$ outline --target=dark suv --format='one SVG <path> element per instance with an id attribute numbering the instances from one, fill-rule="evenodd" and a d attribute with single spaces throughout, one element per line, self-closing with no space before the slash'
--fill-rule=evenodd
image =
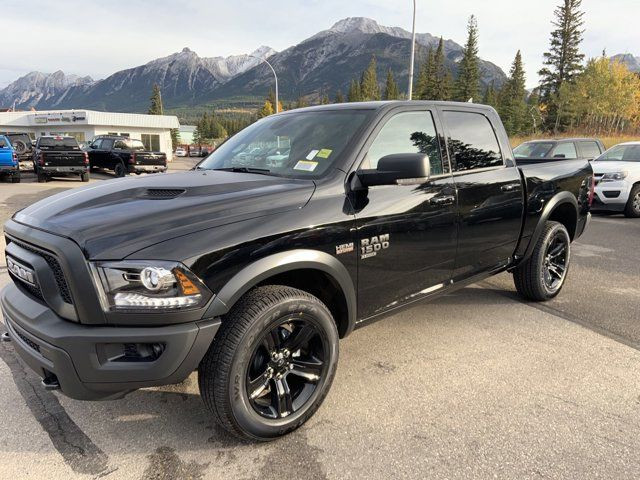
<path id="1" fill-rule="evenodd" d="M 534 140 L 523 143 L 513 150 L 514 156 L 519 164 L 532 163 L 540 161 L 565 160 L 572 160 L 578 159 L 591 161 L 600 156 L 606 149 L 600 140 L 592 138 L 565 138 L 567 139 Z"/>
<path id="2" fill-rule="evenodd" d="M 0 135 L 3 135 L 8 138 L 12 145 L 14 150 L 18 157 L 19 161 L 23 162 L 31 160 L 33 152 L 33 145 L 30 137 L 28 133 L 19 133 L 13 132 L 11 133 L 8 132 L 4 133 L 0 133 Z"/>
<path id="3" fill-rule="evenodd" d="M 90 166 L 92 170 L 99 168 L 113 170 L 117 177 L 122 177 L 130 173 L 140 174 L 145 173 L 165 172 L 167 168 L 166 154 L 162 152 L 154 152 L 146 149 L 142 141 L 122 136 L 107 136 L 97 136 L 89 146 L 88 151 Z"/>

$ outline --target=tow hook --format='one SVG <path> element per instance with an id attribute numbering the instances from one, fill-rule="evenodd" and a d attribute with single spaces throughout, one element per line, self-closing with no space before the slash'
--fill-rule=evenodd
<path id="1" fill-rule="evenodd" d="M 0 341 L 5 342 L 10 342 L 11 340 L 11 338 L 9 332 L 5 332 L 0 335 Z"/>
<path id="2" fill-rule="evenodd" d="M 45 389 L 51 391 L 60 389 L 60 385 L 56 376 L 55 375 L 51 375 L 44 378 L 41 383 Z"/>

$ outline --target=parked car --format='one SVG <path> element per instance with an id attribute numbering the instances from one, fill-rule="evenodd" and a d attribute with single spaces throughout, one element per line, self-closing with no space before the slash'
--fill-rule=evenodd
<path id="1" fill-rule="evenodd" d="M 6 136 L 0 134 L 0 177 L 7 177 L 11 179 L 12 183 L 19 183 L 21 179 L 20 172 L 19 158 L 10 141 Z"/>
<path id="2" fill-rule="evenodd" d="M 299 109 L 265 117 L 225 142 L 192 171 L 103 184 L 98 188 L 59 193 L 19 211 L 4 226 L 11 283 L 0 293 L 0 301 L 15 351 L 44 378 L 43 385 L 77 399 L 117 398 L 136 388 L 180 382 L 198 368 L 198 382 L 203 401 L 222 427 L 241 438 L 270 441 L 303 425 L 319 407 L 333 382 L 338 360 L 338 341 L 354 330 L 421 300 L 431 299 L 501 272 L 512 272 L 517 290 L 526 300 L 545 301 L 559 294 L 567 277 L 572 241 L 581 236 L 588 223 L 593 174 L 589 162 L 578 160 L 517 167 L 501 120 L 491 107 L 464 103 L 394 101 L 329 105 Z M 290 160 L 270 169 L 262 168 L 265 158 L 254 153 L 252 163 L 239 153 L 250 145 L 276 146 L 280 138 L 290 139 Z M 381 339 L 378 348 L 392 352 L 388 339 Z"/>
<path id="3" fill-rule="evenodd" d="M 200 155 L 200 148 L 198 147 L 193 146 L 189 147 L 189 156 L 192 157 L 199 157 Z"/>
<path id="4" fill-rule="evenodd" d="M 542 161 L 579 159 L 584 160 L 592 160 L 601 155 L 605 149 L 603 144 L 600 140 L 592 138 L 566 138 L 568 139 L 548 140 L 535 140 L 526 142 L 516 147 L 513 151 L 516 159 L 520 165 Z"/>
<path id="5" fill-rule="evenodd" d="M 81 149 L 77 141 L 74 137 L 51 136 L 40 136 L 36 142 L 33 157 L 33 169 L 37 176 L 38 182 L 42 183 L 48 181 L 51 177 L 58 176 L 67 176 L 72 175 L 77 176 L 84 182 L 88 182 L 90 177 L 89 170 L 89 161 L 88 154 Z"/>
<path id="6" fill-rule="evenodd" d="M 122 177 L 130 173 L 138 174 L 143 173 L 165 172 L 167 168 L 166 153 L 148 151 L 140 140 L 127 137 L 106 135 L 96 137 L 89 146 L 88 154 L 91 169 L 99 168 L 113 170 L 117 177 Z"/>
<path id="7" fill-rule="evenodd" d="M 200 151 L 200 155 L 201 157 L 205 157 L 209 155 L 210 153 L 209 147 L 202 147 Z"/>
<path id="8" fill-rule="evenodd" d="M 185 148 L 181 147 L 177 147 L 175 151 L 175 156 L 178 157 L 185 157 L 187 156 L 187 152 Z"/>
<path id="9" fill-rule="evenodd" d="M 31 161 L 33 150 L 33 145 L 30 137 L 28 133 L 16 132 L 5 132 L 0 134 L 8 138 L 12 145 L 14 150 L 18 156 L 20 162 Z"/>
<path id="10" fill-rule="evenodd" d="M 640 142 L 630 142 L 617 145 L 609 149 L 592 163 L 596 185 L 595 189 L 594 210 L 619 212 L 623 212 L 627 217 L 640 218 Z"/>

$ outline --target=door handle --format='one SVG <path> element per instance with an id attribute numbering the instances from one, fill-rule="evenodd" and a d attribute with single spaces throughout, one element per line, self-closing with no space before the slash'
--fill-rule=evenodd
<path id="1" fill-rule="evenodd" d="M 438 197 L 434 197 L 429 200 L 430 204 L 435 205 L 441 206 L 444 205 L 450 205 L 454 203 L 455 201 L 455 196 L 440 196 Z"/>
<path id="2" fill-rule="evenodd" d="M 508 184 L 501 186 L 501 190 L 504 192 L 509 192 L 517 190 L 520 188 L 520 183 L 511 183 L 513 184 Z"/>

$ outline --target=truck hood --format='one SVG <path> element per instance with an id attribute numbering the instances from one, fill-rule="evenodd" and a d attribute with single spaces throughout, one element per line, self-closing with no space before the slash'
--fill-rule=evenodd
<path id="1" fill-rule="evenodd" d="M 142 248 L 183 235 L 226 224 L 300 208 L 309 201 L 316 185 L 310 180 L 298 180 L 262 175 L 208 170 L 125 178 L 106 181 L 54 195 L 38 202 L 16 213 L 14 221 L 69 238 L 77 243 L 84 251 L 86 256 L 93 259 L 121 259 Z"/>

